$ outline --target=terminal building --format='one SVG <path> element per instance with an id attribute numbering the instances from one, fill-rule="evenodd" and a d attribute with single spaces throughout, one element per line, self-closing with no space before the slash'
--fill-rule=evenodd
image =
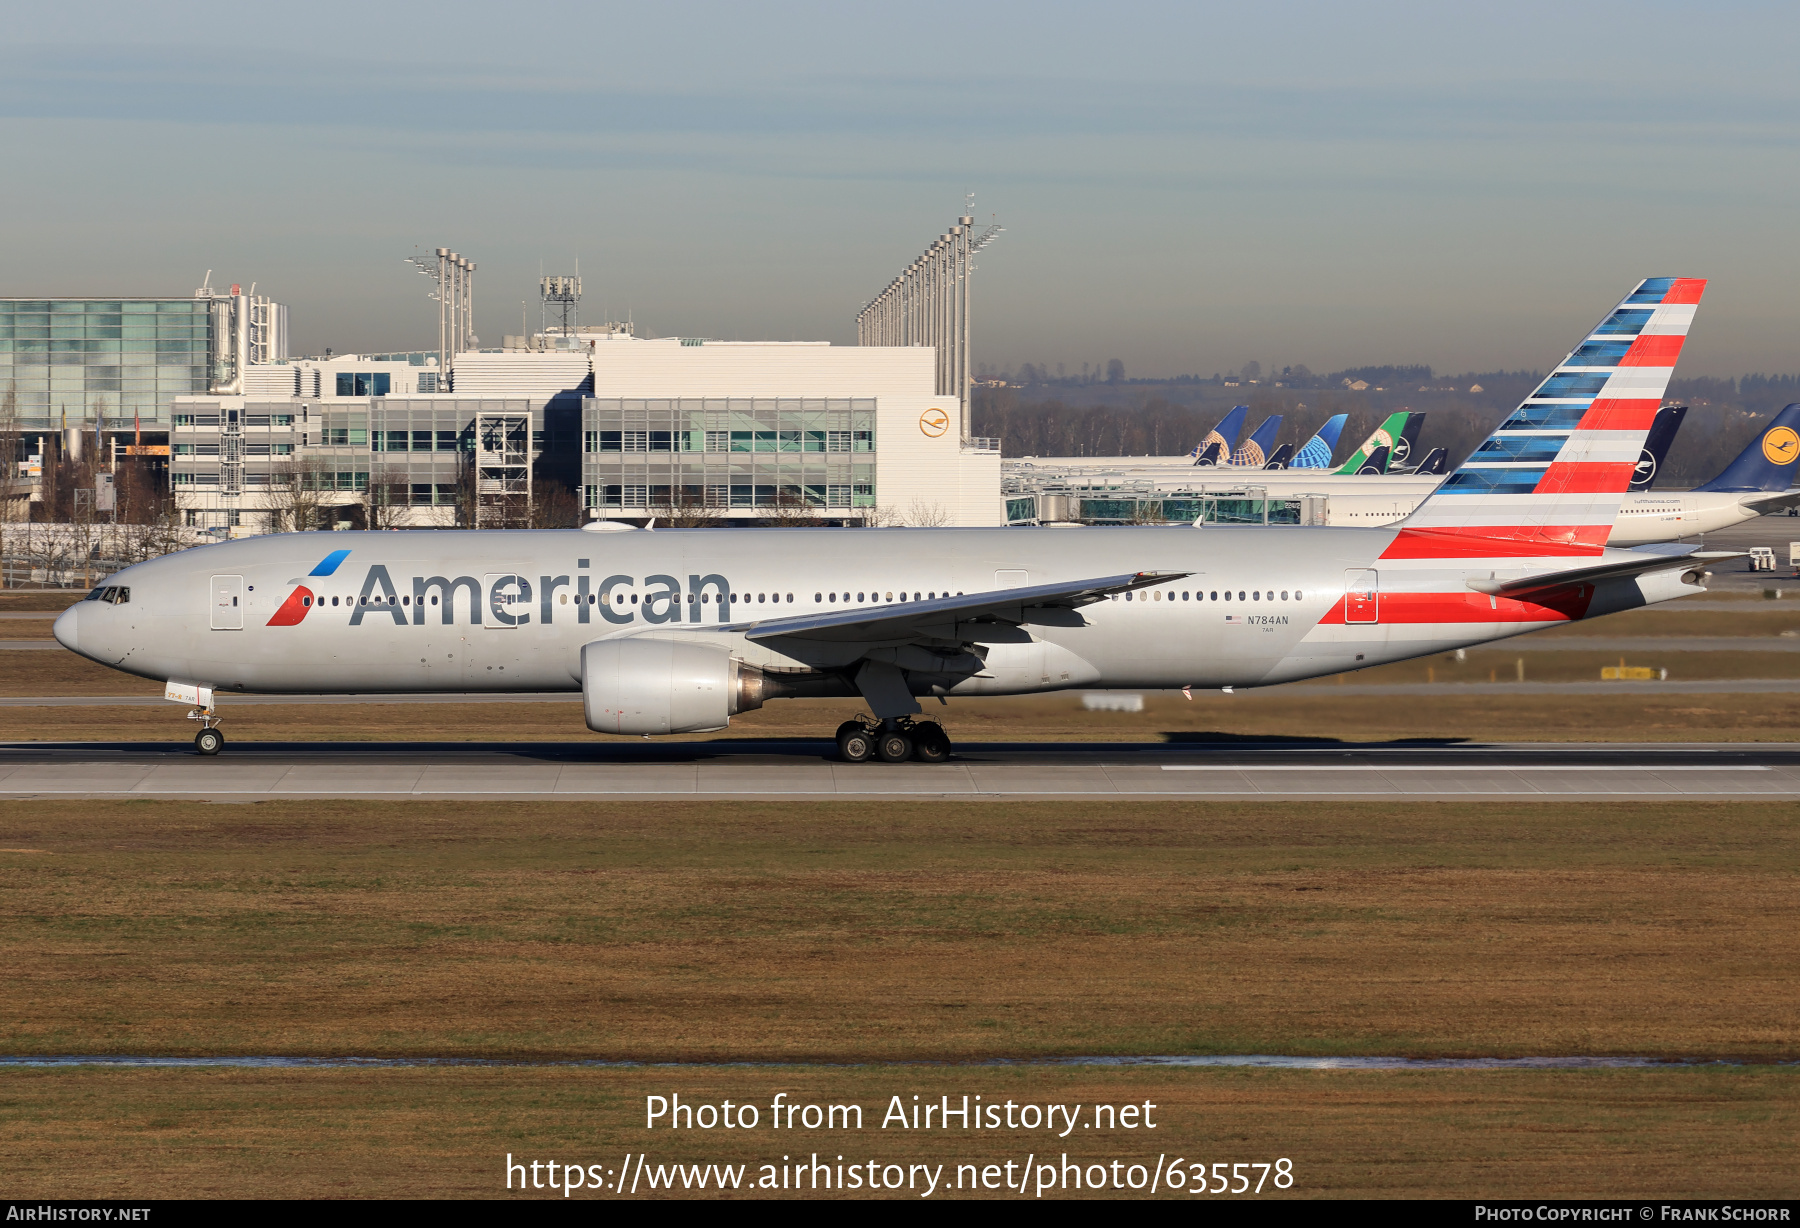
<path id="1" fill-rule="evenodd" d="M 177 504 L 195 527 L 264 531 L 291 526 L 292 510 L 302 505 L 321 527 L 368 523 L 370 500 L 387 504 L 382 524 L 417 528 L 529 521 L 517 504 L 543 502 L 546 484 L 565 488 L 588 518 L 694 517 L 729 524 L 808 514 L 825 523 L 999 524 L 999 442 L 969 437 L 962 399 L 937 393 L 931 348 L 638 338 L 616 333 L 574 350 L 458 354 L 448 390 L 431 392 L 432 366 L 351 356 L 250 370 L 247 382 L 257 393 L 181 397 L 173 405 L 170 469 Z"/>

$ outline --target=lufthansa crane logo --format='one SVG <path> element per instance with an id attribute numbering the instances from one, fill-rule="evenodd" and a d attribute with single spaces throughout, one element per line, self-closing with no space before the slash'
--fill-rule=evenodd
<path id="1" fill-rule="evenodd" d="M 919 421 L 921 433 L 930 438 L 938 438 L 946 433 L 950 424 L 950 418 L 946 411 L 940 408 L 934 407 L 924 411 Z"/>
<path id="2" fill-rule="evenodd" d="M 1785 465 L 1793 462 L 1800 453 L 1800 435 L 1790 427 L 1776 427 L 1766 433 L 1762 442 L 1762 450 L 1767 460 L 1776 465 Z"/>

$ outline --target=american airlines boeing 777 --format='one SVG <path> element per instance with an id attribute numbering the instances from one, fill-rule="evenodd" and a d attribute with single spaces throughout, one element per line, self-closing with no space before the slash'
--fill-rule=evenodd
<path id="1" fill-rule="evenodd" d="M 192 705 L 202 754 L 219 751 L 218 692 L 272 693 L 580 692 L 591 730 L 642 735 L 711 731 L 777 697 L 861 695 L 873 715 L 839 728 L 843 758 L 942 761 L 951 745 L 938 723 L 921 719 L 919 699 L 1113 687 L 1253 687 L 1316 677 L 1482 643 L 1699 592 L 1703 559 L 1690 545 L 1626 551 L 1605 546 L 1704 287 L 1700 279 L 1654 278 L 1641 282 L 1448 480 L 1401 523 L 1380 528 L 799 529 L 646 531 L 603 523 L 565 531 L 302 533 L 233 540 L 124 569 L 55 622 L 62 645 L 119 670 L 165 682 L 167 697 Z"/>

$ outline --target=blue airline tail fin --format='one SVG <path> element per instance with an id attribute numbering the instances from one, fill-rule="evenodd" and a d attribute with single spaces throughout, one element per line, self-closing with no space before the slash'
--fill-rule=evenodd
<path id="1" fill-rule="evenodd" d="M 1210 433 L 1201 442 L 1191 454 L 1197 465 L 1216 465 L 1225 463 L 1231 454 L 1234 443 L 1248 412 L 1248 406 L 1239 405 L 1233 407 Z"/>
<path id="2" fill-rule="evenodd" d="M 1269 415 L 1256 429 L 1245 443 L 1232 454 L 1230 463 L 1235 466 L 1261 468 L 1266 464 L 1283 421 L 1283 415 Z"/>
<path id="3" fill-rule="evenodd" d="M 1418 467 L 1413 473 L 1418 476 L 1443 476 L 1447 471 L 1447 448 L 1440 447 L 1433 450 Z"/>
<path id="4" fill-rule="evenodd" d="M 1777 414 L 1770 425 L 1762 429 L 1740 455 L 1713 480 L 1694 489 L 1700 491 L 1731 492 L 1785 491 L 1792 485 L 1800 458 L 1800 402 L 1787 406 Z"/>
<path id="5" fill-rule="evenodd" d="M 1328 419 L 1296 454 L 1287 466 L 1291 469 L 1330 469 L 1332 454 L 1347 420 L 1348 414 L 1337 414 Z"/>
<path id="6" fill-rule="evenodd" d="M 1282 444 L 1275 451 L 1264 465 L 1263 469 L 1272 470 L 1285 469 L 1289 467 L 1289 462 L 1295 451 L 1294 444 Z"/>

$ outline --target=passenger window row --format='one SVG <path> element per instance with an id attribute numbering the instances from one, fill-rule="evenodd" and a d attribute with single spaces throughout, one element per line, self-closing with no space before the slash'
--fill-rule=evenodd
<path id="1" fill-rule="evenodd" d="M 1234 601 L 1234 593 L 1230 590 L 1194 591 L 1191 596 L 1189 591 L 1181 591 L 1178 598 L 1174 591 L 1152 590 L 1141 592 L 1127 592 L 1122 596 L 1125 601 L 1189 601 Z M 1238 590 L 1235 594 L 1235 601 L 1300 601 L 1304 599 L 1302 591 L 1274 590 Z M 1114 595 L 1113 601 L 1121 600 L 1118 595 Z"/>

